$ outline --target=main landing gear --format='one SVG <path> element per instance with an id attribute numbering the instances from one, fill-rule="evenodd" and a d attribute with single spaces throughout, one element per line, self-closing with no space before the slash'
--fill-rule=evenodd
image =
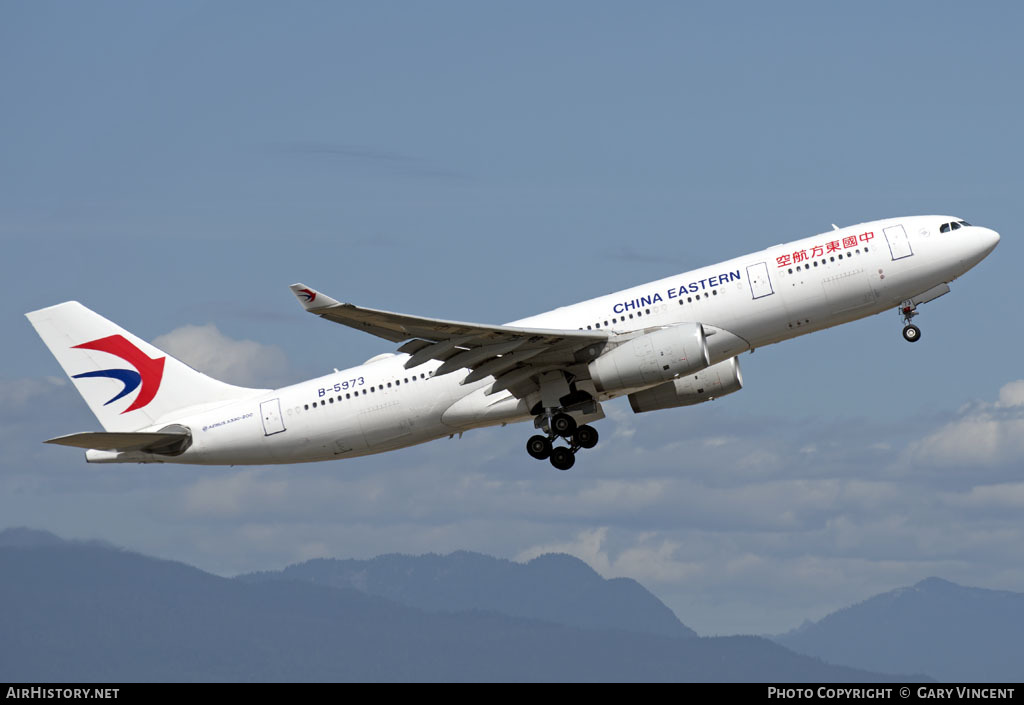
<path id="1" fill-rule="evenodd" d="M 567 413 L 559 412 L 539 416 L 535 423 L 538 428 L 546 431 L 547 435 L 534 435 L 527 441 L 527 451 L 531 457 L 541 460 L 548 459 L 555 468 L 562 471 L 570 469 L 574 465 L 576 452 L 580 449 L 589 449 L 595 447 L 600 437 L 596 429 L 588 425 L 578 426 L 574 418 Z M 561 437 L 569 442 L 569 446 L 555 446 L 554 442 Z"/>
<path id="2" fill-rule="evenodd" d="M 905 325 L 902 332 L 904 339 L 909 342 L 917 342 L 921 336 L 921 329 L 911 322 L 914 317 L 918 315 L 917 306 L 911 299 L 903 302 L 899 310 Z"/>

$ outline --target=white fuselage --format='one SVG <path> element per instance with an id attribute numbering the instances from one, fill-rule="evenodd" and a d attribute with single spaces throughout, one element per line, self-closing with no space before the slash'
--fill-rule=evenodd
<path id="1" fill-rule="evenodd" d="M 620 333 L 687 322 L 700 323 L 732 342 L 720 356 L 725 357 L 882 312 L 962 275 L 993 250 L 999 236 L 985 228 L 969 226 L 942 233 L 939 226 L 957 220 L 951 217 L 919 216 L 876 221 L 831 231 L 516 321 L 510 325 L 534 328 L 601 330 Z M 87 451 L 90 462 L 167 462 L 226 465 L 306 462 L 365 455 L 413 445 L 479 427 L 532 419 L 528 405 L 507 391 L 486 395 L 493 377 L 463 385 L 464 373 L 431 376 L 441 363 L 433 361 L 405 370 L 406 354 L 386 354 L 352 368 L 200 412 L 162 419 L 153 428 L 175 423 L 192 429 L 192 447 L 176 458 L 136 452 Z M 635 390 L 613 389 L 594 393 L 600 402 Z"/>

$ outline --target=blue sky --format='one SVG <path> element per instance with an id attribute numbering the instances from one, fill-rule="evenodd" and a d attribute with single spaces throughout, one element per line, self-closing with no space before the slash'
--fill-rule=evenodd
<path id="1" fill-rule="evenodd" d="M 663 3 L 0 3 L 0 236 L 4 245 L 1 316 L 9 331 L 0 383 L 7 457 L 0 467 L 0 521 L 109 540 L 227 574 L 319 555 L 353 556 L 465 548 L 524 558 L 544 548 L 570 549 L 606 573 L 640 578 L 702 634 L 776 630 L 885 589 L 934 574 L 971 584 L 1023 591 L 1021 506 L 1018 387 L 1022 333 L 1014 293 L 1022 174 L 1020 6 L 1012 3 L 703 4 Z M 743 356 L 746 390 L 710 405 L 634 417 L 624 404 L 609 410 L 601 446 L 565 475 L 525 458 L 526 427 L 488 431 L 376 458 L 298 468 L 216 470 L 87 467 L 75 451 L 41 446 L 41 439 L 96 426 L 32 331 L 22 313 L 74 298 L 210 372 L 243 383 L 299 381 L 389 350 L 386 343 L 302 314 L 286 286 L 301 280 L 338 298 L 380 308 L 470 321 L 503 322 L 856 221 L 919 213 L 948 213 L 999 230 L 1003 240 L 994 255 L 954 285 L 952 294 L 921 309 L 922 342 L 906 345 L 894 312 Z"/>

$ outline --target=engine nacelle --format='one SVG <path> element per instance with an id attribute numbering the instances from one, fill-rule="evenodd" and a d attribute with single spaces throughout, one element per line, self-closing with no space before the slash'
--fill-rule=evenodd
<path id="1" fill-rule="evenodd" d="M 702 326 L 698 323 L 688 323 L 660 329 L 629 340 L 592 361 L 589 365 L 589 372 L 598 390 L 610 391 L 649 386 L 671 380 L 680 375 L 689 375 L 710 365 L 707 343 Z"/>
<path id="2" fill-rule="evenodd" d="M 738 391 L 742 388 L 742 378 L 738 358 L 734 357 L 693 374 L 665 383 L 653 388 L 627 395 L 634 413 L 639 413 L 701 403 Z"/>

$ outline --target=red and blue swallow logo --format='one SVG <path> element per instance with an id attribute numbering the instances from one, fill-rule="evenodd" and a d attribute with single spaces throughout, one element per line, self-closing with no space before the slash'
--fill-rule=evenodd
<path id="1" fill-rule="evenodd" d="M 105 406 L 127 395 L 136 389 L 141 388 L 135 400 L 122 414 L 145 407 L 153 400 L 160 387 L 166 358 L 162 357 L 155 359 L 149 357 L 136 346 L 121 335 L 114 335 L 73 346 L 74 348 L 100 351 L 121 358 L 136 369 L 111 369 L 92 371 L 72 376 L 76 379 L 81 378 L 106 377 L 120 380 L 125 387 L 116 395 L 104 404 Z"/>
<path id="2" fill-rule="evenodd" d="M 304 298 L 308 302 L 313 302 L 316 297 L 316 292 L 307 288 L 305 288 L 297 291 L 298 295 Z"/>

